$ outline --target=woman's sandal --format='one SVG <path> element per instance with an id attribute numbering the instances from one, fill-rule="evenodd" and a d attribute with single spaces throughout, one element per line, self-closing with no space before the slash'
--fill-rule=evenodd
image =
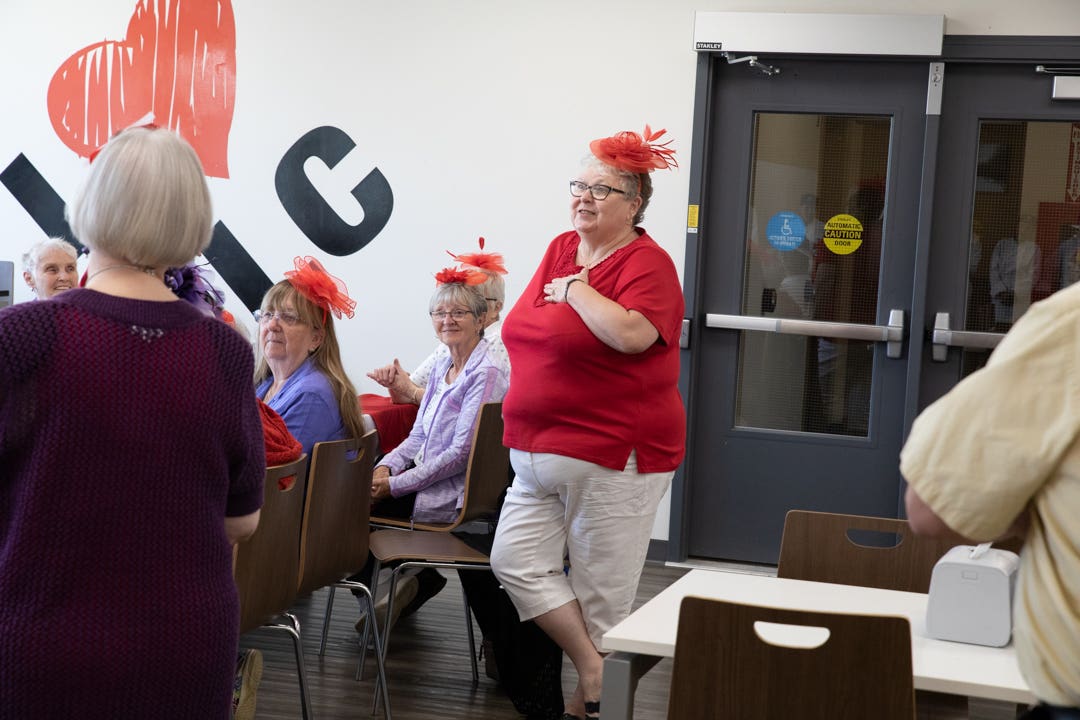
<path id="1" fill-rule="evenodd" d="M 564 713 L 561 718 L 561 720 L 598 720 L 600 716 L 600 702 L 584 702 L 586 714 L 584 718 L 568 713 Z"/>

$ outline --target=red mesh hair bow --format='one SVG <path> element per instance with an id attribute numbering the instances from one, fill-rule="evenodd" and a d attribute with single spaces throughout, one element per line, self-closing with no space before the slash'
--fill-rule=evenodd
<path id="1" fill-rule="evenodd" d="M 150 130 L 156 130 L 161 128 L 153 122 L 149 122 L 144 124 L 130 126 L 130 127 L 124 129 L 143 128 Z M 107 142 L 99 146 L 94 150 L 91 153 L 88 157 L 88 163 L 92 164 L 96 158 L 104 148 Z"/>
<path id="2" fill-rule="evenodd" d="M 488 253 L 482 252 L 485 244 L 485 239 L 481 236 L 479 239 L 479 245 L 481 252 L 457 255 L 447 250 L 449 255 L 461 264 L 490 272 L 501 274 L 507 274 L 507 270 L 504 264 L 503 256 L 498 253 Z"/>
<path id="3" fill-rule="evenodd" d="M 294 258 L 295 270 L 285 271 L 284 276 L 299 293 L 323 310 L 323 319 L 325 323 L 327 311 L 333 313 L 339 320 L 343 314 L 352 319 L 356 302 L 349 297 L 345 283 L 327 272 L 321 262 L 310 256 L 302 258 L 298 256 Z"/>
<path id="4" fill-rule="evenodd" d="M 623 170 L 640 174 L 651 172 L 655 169 L 668 169 L 679 166 L 674 157 L 676 151 L 668 147 L 672 140 L 661 143 L 656 142 L 667 130 L 652 131 L 649 125 L 646 125 L 642 134 L 630 131 L 619 132 L 610 137 L 593 140 L 590 144 L 590 151 L 604 163 Z"/>
<path id="5" fill-rule="evenodd" d="M 435 278 L 438 285 L 451 284 L 476 285 L 484 283 L 487 279 L 486 275 L 479 271 L 467 268 L 453 268 L 447 267 L 435 274 Z"/>

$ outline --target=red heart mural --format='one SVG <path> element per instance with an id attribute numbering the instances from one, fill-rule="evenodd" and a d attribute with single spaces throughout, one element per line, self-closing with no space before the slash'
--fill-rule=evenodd
<path id="1" fill-rule="evenodd" d="M 235 24 L 231 0 L 138 0 L 123 40 L 97 42 L 76 52 L 59 67 L 50 82 L 47 95 L 48 112 L 55 131 L 63 143 L 82 157 L 88 157 L 115 133 L 147 116 L 157 125 L 178 131 L 197 151 L 207 176 L 228 177 L 227 151 L 234 104 L 236 67 Z"/>

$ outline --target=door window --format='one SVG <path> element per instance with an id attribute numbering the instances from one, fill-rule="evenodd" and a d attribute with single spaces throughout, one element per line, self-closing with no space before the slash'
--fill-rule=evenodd
<path id="1" fill-rule="evenodd" d="M 1066 122 L 983 119 L 979 122 L 977 160 L 972 185 L 974 200 L 969 225 L 968 282 L 966 308 L 966 329 L 972 331 L 1006 333 L 1031 304 L 1080 279 L 1080 123 Z M 963 349 L 962 374 L 967 375 L 985 364 L 991 350 Z"/>
<path id="2" fill-rule="evenodd" d="M 889 116 L 757 112 L 754 121 L 742 306 L 742 315 L 873 325 L 876 318 L 892 120 Z M 736 426 L 861 437 L 868 435 L 875 342 L 809 336 L 745 333 L 740 346 L 736 406 Z"/>

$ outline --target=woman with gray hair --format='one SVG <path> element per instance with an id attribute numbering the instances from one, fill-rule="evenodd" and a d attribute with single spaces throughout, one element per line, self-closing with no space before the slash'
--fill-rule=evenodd
<path id="1" fill-rule="evenodd" d="M 450 522 L 456 518 L 463 503 L 465 476 L 476 422 L 482 403 L 502 401 L 509 384 L 508 371 L 493 359 L 484 333 L 488 302 L 479 288 L 488 276 L 472 268 L 444 269 L 436 275 L 437 287 L 428 306 L 434 331 L 449 352 L 436 362 L 425 386 L 416 419 L 407 438 L 379 461 L 374 469 L 372 487 L 372 516 L 403 518 L 421 522 Z M 394 605 L 404 615 L 411 614 L 445 585 L 446 579 L 429 567 L 416 575 L 416 582 L 398 582 Z M 353 577 L 369 585 L 373 562 Z"/>
<path id="2" fill-rule="evenodd" d="M 250 346 L 230 327 L 179 299 L 163 282 L 165 269 L 188 263 L 210 244 L 212 223 L 210 195 L 198 156 L 191 146 L 170 130 L 145 127 L 123 130 L 92 161 L 87 182 L 67 213 L 72 230 L 90 250 L 85 288 L 75 288 L 45 302 L 24 303 L 0 310 L 0 495 L 0 668 L 0 715 L 23 718 L 109 717 L 228 718 L 238 642 L 239 602 L 232 574 L 232 545 L 255 531 L 261 506 L 265 463 L 260 416 L 251 381 L 254 363 Z"/>
<path id="3" fill-rule="evenodd" d="M 38 299 L 46 299 L 78 285 L 77 250 L 74 245 L 61 238 L 49 237 L 34 243 L 23 256 L 23 279 Z"/>
<path id="4" fill-rule="evenodd" d="M 505 282 L 503 277 L 507 272 L 501 254 L 484 252 L 485 238 L 479 237 L 480 252 L 457 255 L 450 253 L 462 266 L 484 273 L 485 279 L 478 287 L 486 301 L 486 315 L 484 337 L 488 342 L 488 353 L 492 360 L 509 374 L 510 361 L 501 337 L 501 314 L 505 300 Z M 396 403 L 420 404 L 431 373 L 438 362 L 448 355 L 448 347 L 441 343 L 411 374 L 406 372 L 396 358 L 391 364 L 376 369 L 366 375 L 380 385 L 388 389 L 391 400 Z"/>
<path id="5" fill-rule="evenodd" d="M 428 379 L 416 420 L 408 437 L 375 466 L 372 493 L 375 515 L 406 517 L 422 522 L 449 522 L 455 518 L 463 500 L 464 481 L 473 430 L 481 403 L 501 401 L 507 390 L 509 381 L 506 370 L 492 360 L 484 333 L 488 302 L 476 286 L 484 282 L 486 276 L 471 269 L 444 269 L 436 277 L 439 284 L 429 303 L 431 320 L 436 334 L 449 351 L 446 357 L 437 362 Z"/>

